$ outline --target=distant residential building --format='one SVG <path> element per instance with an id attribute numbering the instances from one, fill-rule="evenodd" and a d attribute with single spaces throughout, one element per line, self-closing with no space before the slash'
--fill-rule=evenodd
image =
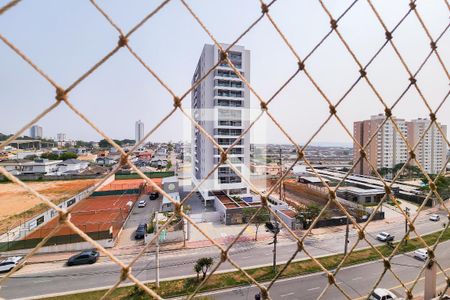
<path id="1" fill-rule="evenodd" d="M 225 149 L 231 145 L 247 126 L 249 122 L 250 94 L 249 89 L 233 70 L 226 62 L 221 62 L 210 74 L 206 73 L 220 61 L 220 49 L 215 45 L 205 44 L 192 79 L 193 84 L 205 76 L 201 84 L 197 85 L 191 94 L 191 105 L 194 119 Z M 205 200 L 211 203 L 215 198 L 214 191 L 222 191 L 228 195 L 247 196 L 251 197 L 246 183 L 228 166 L 221 166 L 200 186 L 199 190 Z M 196 185 L 201 182 L 220 160 L 220 154 L 217 148 L 196 128 L 192 126 L 192 162 L 193 182 Z M 250 172 L 250 137 L 248 132 L 228 154 L 228 158 L 244 176 L 248 177 Z M 228 53 L 228 57 L 245 78 L 250 82 L 250 51 L 241 46 L 234 45 Z M 225 49 L 229 45 L 223 45 Z"/>
<path id="2" fill-rule="evenodd" d="M 33 125 L 30 129 L 30 137 L 32 137 L 34 139 L 41 139 L 43 136 L 43 128 L 41 126 L 37 125 Z"/>
<path id="3" fill-rule="evenodd" d="M 102 157 L 98 157 L 96 158 L 96 162 L 98 165 L 105 166 L 109 166 L 113 165 L 117 163 L 117 160 L 107 157 L 103 156 Z"/>
<path id="4" fill-rule="evenodd" d="M 135 136 L 136 144 L 144 138 L 144 124 L 141 120 L 137 120 L 135 124 Z"/>
<path id="5" fill-rule="evenodd" d="M 76 174 L 81 172 L 87 168 L 90 162 L 86 161 L 82 161 L 77 159 L 68 159 L 61 162 L 57 165 L 58 167 L 58 173 L 65 174 Z"/>
<path id="6" fill-rule="evenodd" d="M 426 171 L 428 173 L 436 174 L 440 172 L 444 169 L 445 172 L 444 166 L 446 162 L 447 146 L 443 136 L 436 125 L 435 123 L 429 128 L 431 121 L 430 119 L 422 118 L 418 118 L 407 123 L 408 133 L 408 141 L 413 148 L 419 142 L 415 151 L 416 158 Z M 447 136 L 447 126 L 439 124 L 445 136 Z M 424 132 L 428 129 L 428 132 Z"/>
<path id="7" fill-rule="evenodd" d="M 368 143 L 370 139 L 381 125 L 383 127 L 376 134 L 368 146 L 365 150 L 367 159 L 361 159 L 357 164 L 354 170 L 355 174 L 370 175 L 373 171 L 368 162 L 377 169 L 386 168 L 392 168 L 397 164 L 406 162 L 408 157 L 408 153 L 406 145 L 393 125 L 392 121 L 388 120 L 382 125 L 386 115 L 381 114 L 373 116 L 368 120 L 354 122 L 354 137 L 362 147 Z M 404 137 L 407 138 L 407 125 L 404 119 L 393 118 L 395 121 Z M 360 150 L 356 143 L 354 145 L 354 163 L 360 158 Z"/>
<path id="8" fill-rule="evenodd" d="M 65 142 L 67 140 L 66 135 L 65 133 L 58 133 L 57 136 L 57 141 L 60 142 Z"/>
<path id="9" fill-rule="evenodd" d="M 258 175 L 266 175 L 273 176 L 280 175 L 280 167 L 278 164 L 274 163 L 272 163 L 265 165 L 251 164 L 251 165 L 250 169 L 253 174 Z"/>

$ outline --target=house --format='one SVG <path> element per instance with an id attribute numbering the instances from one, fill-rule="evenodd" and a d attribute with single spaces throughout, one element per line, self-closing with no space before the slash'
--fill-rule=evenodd
<path id="1" fill-rule="evenodd" d="M 117 163 L 117 161 L 111 158 L 107 157 L 97 157 L 96 162 L 98 165 L 105 166 L 111 166 Z"/>
<path id="2" fill-rule="evenodd" d="M 76 159 L 68 159 L 58 164 L 58 173 L 62 174 L 67 173 L 65 174 L 72 173 L 79 173 L 86 169 L 88 167 L 89 163 L 88 161 L 83 161 Z"/>
<path id="3" fill-rule="evenodd" d="M 37 159 L 33 161 L 23 160 L 14 160 L 4 161 L 0 162 L 0 166 L 4 167 L 7 170 L 11 172 L 16 175 L 27 174 L 35 174 L 52 175 L 56 175 L 58 172 L 58 164 L 62 162 L 61 160 Z"/>

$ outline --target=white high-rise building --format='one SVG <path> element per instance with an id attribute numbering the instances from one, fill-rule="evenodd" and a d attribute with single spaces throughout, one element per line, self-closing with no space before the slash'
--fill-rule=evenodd
<path id="1" fill-rule="evenodd" d="M 234 142 L 249 124 L 250 93 L 248 88 L 244 83 L 226 63 L 221 63 L 215 70 L 208 74 L 200 84 L 191 92 L 191 102 L 194 119 L 225 149 Z M 198 129 L 192 126 L 192 160 L 193 182 L 196 186 L 209 173 L 220 160 L 220 155 L 218 150 Z M 237 195 L 243 197 L 249 197 L 249 190 L 245 182 L 227 166 L 220 166 L 201 186 L 199 190 L 206 202 L 214 199 L 214 192 L 224 192 L 229 195 Z M 248 132 L 231 151 L 227 158 L 248 178 L 249 174 L 250 152 L 250 137 Z M 192 80 L 192 85 L 205 75 L 220 59 L 220 50 L 214 45 L 206 44 L 203 49 Z M 235 45 L 228 53 L 229 58 L 244 77 L 250 82 L 250 51 L 241 46 Z M 224 49 L 228 45 L 222 45 Z"/>
<path id="2" fill-rule="evenodd" d="M 419 142 L 415 151 L 416 157 L 427 173 L 436 174 L 440 172 L 446 163 L 447 145 L 441 133 L 434 123 L 424 135 L 424 133 L 430 125 L 430 119 L 423 118 L 419 118 L 408 122 L 408 140 L 412 148 Z M 446 136 L 447 132 L 447 126 L 438 123 Z M 422 136 L 424 137 L 420 142 L 419 141 Z"/>
<path id="3" fill-rule="evenodd" d="M 66 135 L 65 133 L 58 133 L 57 136 L 57 141 L 59 142 L 63 142 L 67 140 Z"/>
<path id="4" fill-rule="evenodd" d="M 144 138 L 144 124 L 141 120 L 137 120 L 135 124 L 135 136 L 136 144 Z"/>
<path id="5" fill-rule="evenodd" d="M 33 125 L 30 129 L 30 136 L 34 139 L 39 139 L 43 137 L 43 128 L 41 126 L 37 125 Z"/>

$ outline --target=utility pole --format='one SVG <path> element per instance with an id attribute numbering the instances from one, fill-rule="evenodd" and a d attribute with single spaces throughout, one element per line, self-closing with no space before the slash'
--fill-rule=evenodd
<path id="1" fill-rule="evenodd" d="M 273 253 L 273 270 L 274 274 L 275 274 L 277 270 L 276 265 L 276 253 L 277 235 L 279 231 L 279 228 L 277 220 L 275 218 L 275 229 L 273 242 L 274 246 Z"/>
<path id="2" fill-rule="evenodd" d="M 158 236 L 156 238 L 156 242 L 155 261 L 156 266 L 155 269 L 156 272 L 155 277 L 155 282 L 156 288 L 158 288 L 160 287 L 159 280 L 159 237 L 160 239 L 159 233 Z M 155 228 L 155 234 L 157 234 L 159 225 L 158 222 L 158 211 L 156 211 L 155 218 L 156 223 Z"/>
<path id="3" fill-rule="evenodd" d="M 344 257 L 347 253 L 349 240 L 349 219 L 347 215 L 346 222 L 346 231 L 345 236 L 344 253 Z"/>
<path id="4" fill-rule="evenodd" d="M 408 230 L 408 222 L 406 217 L 405 219 L 405 235 L 407 234 Z M 405 207 L 405 213 L 408 218 L 410 216 L 409 209 L 408 207 Z M 408 236 L 405 236 L 405 245 L 407 244 L 408 240 Z"/>
<path id="5" fill-rule="evenodd" d="M 424 271 L 425 275 L 424 299 L 425 300 L 430 300 L 435 297 L 436 297 L 436 278 L 437 272 L 436 274 L 437 269 L 436 264 L 433 260 L 430 260 Z"/>
<path id="6" fill-rule="evenodd" d="M 279 150 L 279 160 L 280 170 L 279 168 L 280 175 L 280 179 L 281 179 L 283 175 L 282 168 L 282 150 L 280 145 Z M 279 187 L 280 202 L 281 201 L 283 201 L 283 195 L 282 197 L 283 189 L 283 181 L 281 180 Z"/>

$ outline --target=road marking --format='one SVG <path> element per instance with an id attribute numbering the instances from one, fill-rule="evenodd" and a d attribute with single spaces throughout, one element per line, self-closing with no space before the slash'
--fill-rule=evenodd
<path id="1" fill-rule="evenodd" d="M 290 296 L 295 294 L 293 293 L 295 292 L 292 292 L 285 294 L 279 296 L 283 298 L 284 297 Z"/>
<path id="2" fill-rule="evenodd" d="M 32 281 L 35 283 L 40 283 L 49 282 L 52 280 L 50 279 L 41 279 L 43 280 L 38 280 Z"/>
<path id="3" fill-rule="evenodd" d="M 404 287 L 402 286 L 404 285 L 398 285 L 391 288 L 389 288 L 389 290 L 393 290 Z M 406 286 L 411 285 L 415 283 L 414 279 L 413 281 L 410 281 L 403 284 Z M 358 298 L 354 298 L 357 300 L 359 300 L 366 299 L 368 295 Z M 417 280 L 417 282 L 424 280 L 425 279 L 424 275 Z M 444 272 L 440 271 L 435 274 L 438 275 L 439 275 L 443 273 Z M 442 270 L 445 272 L 447 272 L 449 269 L 450 271 L 450 268 L 449 268 Z"/>
<path id="4" fill-rule="evenodd" d="M 362 277 L 356 277 L 352 279 L 354 281 L 359 280 L 364 278 Z"/>
<path id="5" fill-rule="evenodd" d="M 243 256 L 242 259 L 252 258 L 251 257 L 253 256 Z"/>
<path id="6" fill-rule="evenodd" d="M 320 287 L 313 287 L 315 288 L 311 288 L 307 289 L 307 291 L 311 291 L 320 289 Z"/>

